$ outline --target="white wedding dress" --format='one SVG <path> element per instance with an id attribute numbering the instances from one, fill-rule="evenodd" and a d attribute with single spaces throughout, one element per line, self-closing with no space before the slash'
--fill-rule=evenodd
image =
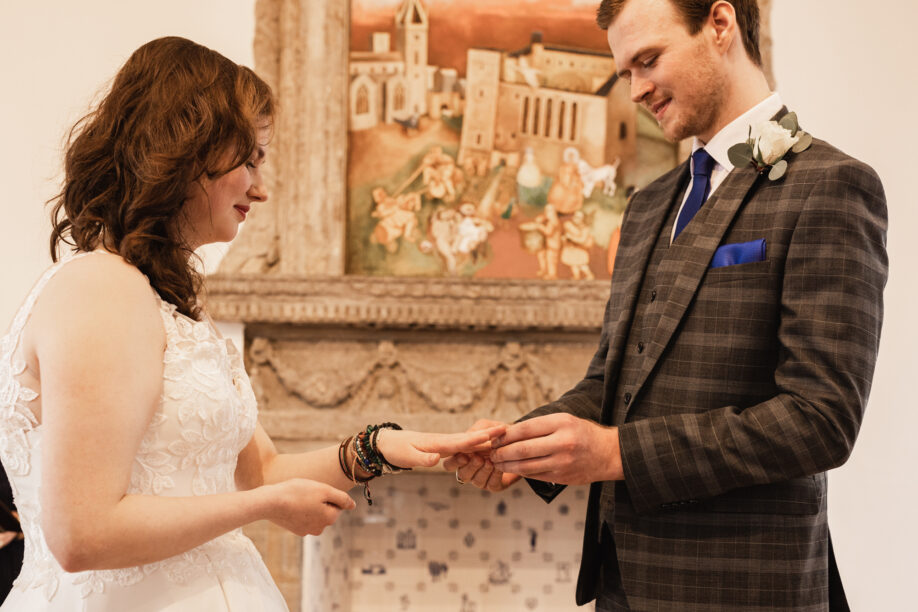
<path id="1" fill-rule="evenodd" d="M 174 557 L 146 565 L 119 569 L 66 573 L 50 553 L 40 525 L 40 501 L 42 428 L 29 406 L 38 397 L 41 389 L 30 389 L 19 382 L 26 367 L 18 343 L 34 303 L 45 284 L 66 262 L 61 262 L 48 269 L 29 294 L 0 345 L 0 457 L 12 486 L 25 536 L 24 567 L 0 611 L 67 611 L 100 612 L 189 611 L 200 612 L 223 611 L 251 612 L 288 610 L 253 543 L 238 529 Z M 162 397 L 133 461 L 128 494 L 167 496 L 197 496 L 235 491 L 234 474 L 238 454 L 250 440 L 256 427 L 256 402 L 240 356 L 232 343 L 219 337 L 211 324 L 195 321 L 183 315 L 153 292 L 159 304 L 166 335 Z M 110 256 L 85 254 L 75 256 Z"/>

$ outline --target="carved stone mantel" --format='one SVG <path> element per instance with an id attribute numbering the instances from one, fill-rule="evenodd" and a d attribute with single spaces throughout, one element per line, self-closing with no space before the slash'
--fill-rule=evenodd
<path id="1" fill-rule="evenodd" d="M 246 323 L 246 362 L 258 399 L 262 424 L 283 450 L 298 450 L 312 442 L 337 440 L 372 421 L 399 418 L 405 426 L 419 429 L 449 431 L 463 428 L 483 416 L 510 421 L 559 395 L 582 376 L 596 343 L 608 290 L 608 282 L 559 282 L 343 277 L 233 277 L 217 275 L 208 280 L 208 309 L 214 318 Z"/>
<path id="2" fill-rule="evenodd" d="M 410 329 L 435 328 L 449 329 L 595 331 L 599 329 L 609 289 L 608 281 L 574 282 L 564 281 L 492 280 L 433 278 L 254 276 L 219 274 L 207 277 L 208 310 L 215 319 L 237 321 L 249 324 L 273 323 Z"/>

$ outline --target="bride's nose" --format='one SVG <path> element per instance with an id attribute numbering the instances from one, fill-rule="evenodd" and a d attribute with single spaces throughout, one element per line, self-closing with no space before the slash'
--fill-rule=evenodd
<path id="1" fill-rule="evenodd" d="M 260 202 L 265 202 L 268 198 L 268 193 L 267 188 L 262 179 L 259 176 L 251 185 L 247 193 L 250 200 Z"/>

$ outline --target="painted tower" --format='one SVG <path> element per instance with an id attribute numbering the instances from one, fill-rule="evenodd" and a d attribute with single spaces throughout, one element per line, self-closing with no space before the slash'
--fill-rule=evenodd
<path id="1" fill-rule="evenodd" d="M 460 142 L 459 163 L 464 164 L 468 158 L 489 161 L 491 153 L 494 149 L 494 139 L 498 110 L 497 101 L 500 84 L 501 52 L 482 49 L 470 49 L 468 53 L 466 95 L 466 105 Z"/>
<path id="2" fill-rule="evenodd" d="M 422 115 L 427 113 L 429 20 L 427 11 L 421 0 L 405 0 L 396 14 L 396 38 L 397 48 L 402 54 L 405 64 L 405 78 L 408 91 L 407 115 Z"/>

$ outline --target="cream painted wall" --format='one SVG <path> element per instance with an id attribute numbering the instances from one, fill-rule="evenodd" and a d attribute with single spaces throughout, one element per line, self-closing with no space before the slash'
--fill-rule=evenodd
<path id="1" fill-rule="evenodd" d="M 890 224 L 888 239 L 890 277 L 885 293 L 886 315 L 873 391 L 857 445 L 848 463 L 830 474 L 829 519 L 841 571 L 853 610 L 914 610 L 915 552 L 918 542 L 915 507 L 918 503 L 918 447 L 914 440 L 918 424 L 914 387 L 917 365 L 918 328 L 914 307 L 918 298 L 916 239 L 912 234 L 918 223 L 912 183 L 916 176 L 912 157 L 918 138 L 914 114 L 918 97 L 918 80 L 916 76 L 918 4 L 901 0 L 775 0 L 772 25 L 775 41 L 775 74 L 787 106 L 797 111 L 806 129 L 875 167 L 887 190 Z"/>
<path id="2" fill-rule="evenodd" d="M 909 610 L 918 536 L 914 518 L 918 495 L 913 467 L 918 464 L 918 446 L 912 441 L 918 424 L 910 383 L 918 371 L 914 350 L 918 343 L 918 329 L 910 311 L 918 296 L 913 267 L 917 262 L 909 232 L 918 222 L 909 187 L 913 150 L 918 139 L 911 114 L 918 92 L 913 61 L 918 55 L 918 39 L 912 31 L 918 20 L 918 4 L 901 0 L 774 0 L 775 73 L 784 99 L 810 131 L 874 166 L 886 185 L 890 212 L 889 250 L 892 270 L 886 293 L 887 317 L 874 389 L 861 437 L 849 462 L 831 474 L 830 521 L 843 576 L 854 610 Z M 161 0 L 157 2 L 85 0 L 81 2 L 50 1 L 18 2 L 3 0 L 0 16 L 3 29 L 0 39 L 0 83 L 4 83 L 0 104 L 5 123 L 0 158 L 0 184 L 5 195 L 0 226 L 0 327 L 4 327 L 37 275 L 47 264 L 47 213 L 42 203 L 54 194 L 63 135 L 133 49 L 151 38 L 169 34 L 184 35 L 214 48 L 237 61 L 251 65 L 254 0 Z"/>
<path id="3" fill-rule="evenodd" d="M 149 40 L 166 35 L 181 35 L 210 47 L 242 64 L 253 65 L 254 0 L 172 0 L 142 1 L 82 0 L 78 3 L 61 0 L 39 0 L 24 2 L 4 0 L 0 3 L 0 59 L 0 80 L 3 90 L 0 100 L 0 117 L 5 117 L 0 155 L 0 176 L 7 187 L 0 209 L 3 214 L 0 229 L 0 329 L 4 329 L 40 272 L 51 262 L 48 252 L 49 210 L 43 203 L 57 192 L 61 162 L 61 147 L 71 126 L 90 108 L 90 102 L 102 91 L 133 50 Z M 206 250 L 210 263 L 223 250 L 219 248 Z"/>

